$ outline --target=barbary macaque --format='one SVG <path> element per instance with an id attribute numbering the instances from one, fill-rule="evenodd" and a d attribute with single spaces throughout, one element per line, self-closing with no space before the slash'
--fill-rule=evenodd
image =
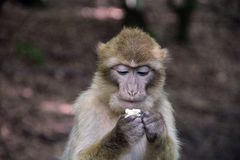
<path id="1" fill-rule="evenodd" d="M 168 51 L 160 47 L 155 40 L 141 30 L 136 28 L 124 28 L 118 35 L 105 44 L 101 43 L 98 47 L 98 57 L 97 70 L 94 76 L 93 81 L 89 89 L 81 94 L 77 99 L 74 105 L 76 115 L 74 125 L 67 145 L 61 160 L 156 160 L 177 160 L 179 156 L 178 152 L 179 148 L 172 108 L 167 98 L 163 88 L 165 80 L 165 63 L 168 57 Z M 126 116 L 125 109 L 139 109 L 142 114 L 131 114 Z"/>

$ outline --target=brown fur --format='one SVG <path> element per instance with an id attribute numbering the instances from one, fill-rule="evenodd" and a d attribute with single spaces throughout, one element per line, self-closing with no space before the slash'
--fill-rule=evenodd
<path id="1" fill-rule="evenodd" d="M 70 138 L 64 153 L 62 160 L 115 160 L 113 159 L 127 160 L 136 159 L 141 160 L 145 159 L 174 160 L 178 159 L 178 142 L 176 134 L 175 124 L 171 105 L 168 100 L 163 89 L 165 78 L 165 71 L 164 62 L 167 57 L 167 51 L 159 46 L 150 36 L 138 29 L 126 28 L 114 38 L 105 44 L 101 44 L 99 47 L 99 59 L 97 72 L 95 74 L 91 87 L 80 95 L 74 105 L 76 114 L 74 127 L 71 133 Z M 111 95 L 118 90 L 117 85 L 111 83 L 108 76 L 110 68 L 117 64 L 123 64 L 135 67 L 138 65 L 149 65 L 155 70 L 157 79 L 148 90 L 148 94 L 151 95 L 145 104 L 142 106 L 144 110 L 149 110 L 161 113 L 166 124 L 166 136 L 161 143 L 161 146 L 155 146 L 146 141 L 146 137 L 143 137 L 138 143 L 133 146 L 129 146 L 126 142 L 122 141 L 120 137 L 113 134 L 113 130 L 118 120 L 120 113 L 125 110 L 114 104 L 117 104 Z"/>
<path id="2" fill-rule="evenodd" d="M 105 44 L 101 44 L 99 47 L 99 68 L 97 68 L 101 71 L 102 67 L 112 67 L 113 64 L 106 66 L 106 61 L 110 59 L 110 58 L 114 58 L 118 59 L 118 63 L 120 62 L 123 64 L 128 64 L 134 60 L 134 62 L 140 65 L 143 64 L 150 64 L 151 61 L 156 61 L 156 60 L 162 63 L 167 57 L 167 52 L 165 49 L 161 49 L 161 47 L 147 34 L 136 28 L 132 29 L 133 28 L 125 28 L 114 38 Z"/>

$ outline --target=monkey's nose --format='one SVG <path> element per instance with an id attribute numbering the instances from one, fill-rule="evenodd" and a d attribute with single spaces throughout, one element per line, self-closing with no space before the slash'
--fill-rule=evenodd
<path id="1" fill-rule="evenodd" d="M 129 90 L 128 93 L 130 96 L 135 96 L 137 93 L 137 91 L 131 90 Z"/>

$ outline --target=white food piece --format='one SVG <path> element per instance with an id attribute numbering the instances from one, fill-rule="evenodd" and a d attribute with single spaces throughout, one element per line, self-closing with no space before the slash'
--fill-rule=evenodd
<path id="1" fill-rule="evenodd" d="M 124 117 L 126 118 L 132 115 L 139 116 L 141 116 L 141 110 L 139 109 L 125 109 L 126 116 Z"/>

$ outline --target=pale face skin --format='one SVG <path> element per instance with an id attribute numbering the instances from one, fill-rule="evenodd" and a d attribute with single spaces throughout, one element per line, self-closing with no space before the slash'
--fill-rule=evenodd
<path id="1" fill-rule="evenodd" d="M 151 67 L 145 65 L 136 67 L 131 67 L 126 65 L 120 64 L 115 66 L 111 69 L 111 76 L 113 80 L 114 81 L 118 84 L 119 90 L 117 94 L 117 98 L 123 103 L 133 104 L 136 103 L 141 103 L 145 101 L 147 97 L 146 88 L 153 78 L 154 74 L 152 68 L 149 68 Z"/>

